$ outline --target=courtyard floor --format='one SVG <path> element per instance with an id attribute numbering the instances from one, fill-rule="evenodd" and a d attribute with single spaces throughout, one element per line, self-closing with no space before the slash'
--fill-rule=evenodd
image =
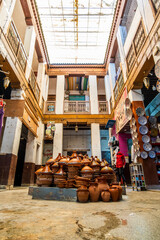
<path id="1" fill-rule="evenodd" d="M 81 204 L 83 203 L 37 200 L 32 200 L 32 197 L 28 193 L 28 188 L 20 188 L 12 190 L 0 190 L 0 240 L 88 240 L 92 239 L 105 240 L 160 240 L 160 192 L 156 191 L 134 192 L 130 190 L 128 191 L 126 196 L 123 196 L 123 200 L 119 202 L 112 202 L 106 203 L 102 202 Z"/>

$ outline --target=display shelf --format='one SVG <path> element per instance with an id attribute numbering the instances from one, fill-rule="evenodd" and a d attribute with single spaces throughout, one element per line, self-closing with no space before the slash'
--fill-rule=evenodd
<path id="1" fill-rule="evenodd" d="M 145 190 L 146 188 L 146 186 L 144 176 L 142 164 L 138 163 L 136 164 L 130 164 L 130 173 L 131 177 L 132 189 L 135 190 Z"/>

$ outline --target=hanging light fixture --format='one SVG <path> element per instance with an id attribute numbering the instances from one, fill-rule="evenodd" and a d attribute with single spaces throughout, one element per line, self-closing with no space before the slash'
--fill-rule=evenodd
<path id="1" fill-rule="evenodd" d="M 78 126 L 76 122 L 75 131 L 76 132 L 78 132 Z"/>
<path id="2" fill-rule="evenodd" d="M 9 77 L 5 77 L 4 79 L 4 83 L 3 83 L 5 90 L 9 85 L 10 81 Z"/>
<path id="3" fill-rule="evenodd" d="M 146 88 L 149 89 L 150 85 L 150 79 L 148 77 L 144 77 L 143 82 Z"/>

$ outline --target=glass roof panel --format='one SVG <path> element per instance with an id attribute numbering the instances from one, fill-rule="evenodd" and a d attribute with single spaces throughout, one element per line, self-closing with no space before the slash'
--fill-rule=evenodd
<path id="1" fill-rule="evenodd" d="M 103 64 L 107 45 L 109 36 L 114 14 L 115 7 L 118 0 L 49 0 L 36 0 L 38 10 L 41 21 L 49 57 L 51 65 L 52 64 Z"/>

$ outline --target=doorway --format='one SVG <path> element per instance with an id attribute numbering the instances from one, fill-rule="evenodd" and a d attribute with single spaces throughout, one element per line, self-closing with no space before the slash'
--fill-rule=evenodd
<path id="1" fill-rule="evenodd" d="M 25 157 L 26 146 L 27 140 L 28 130 L 27 128 L 23 123 L 22 128 L 20 141 L 18 153 L 17 162 L 15 177 L 14 186 L 21 186 L 23 170 L 24 163 Z"/>

